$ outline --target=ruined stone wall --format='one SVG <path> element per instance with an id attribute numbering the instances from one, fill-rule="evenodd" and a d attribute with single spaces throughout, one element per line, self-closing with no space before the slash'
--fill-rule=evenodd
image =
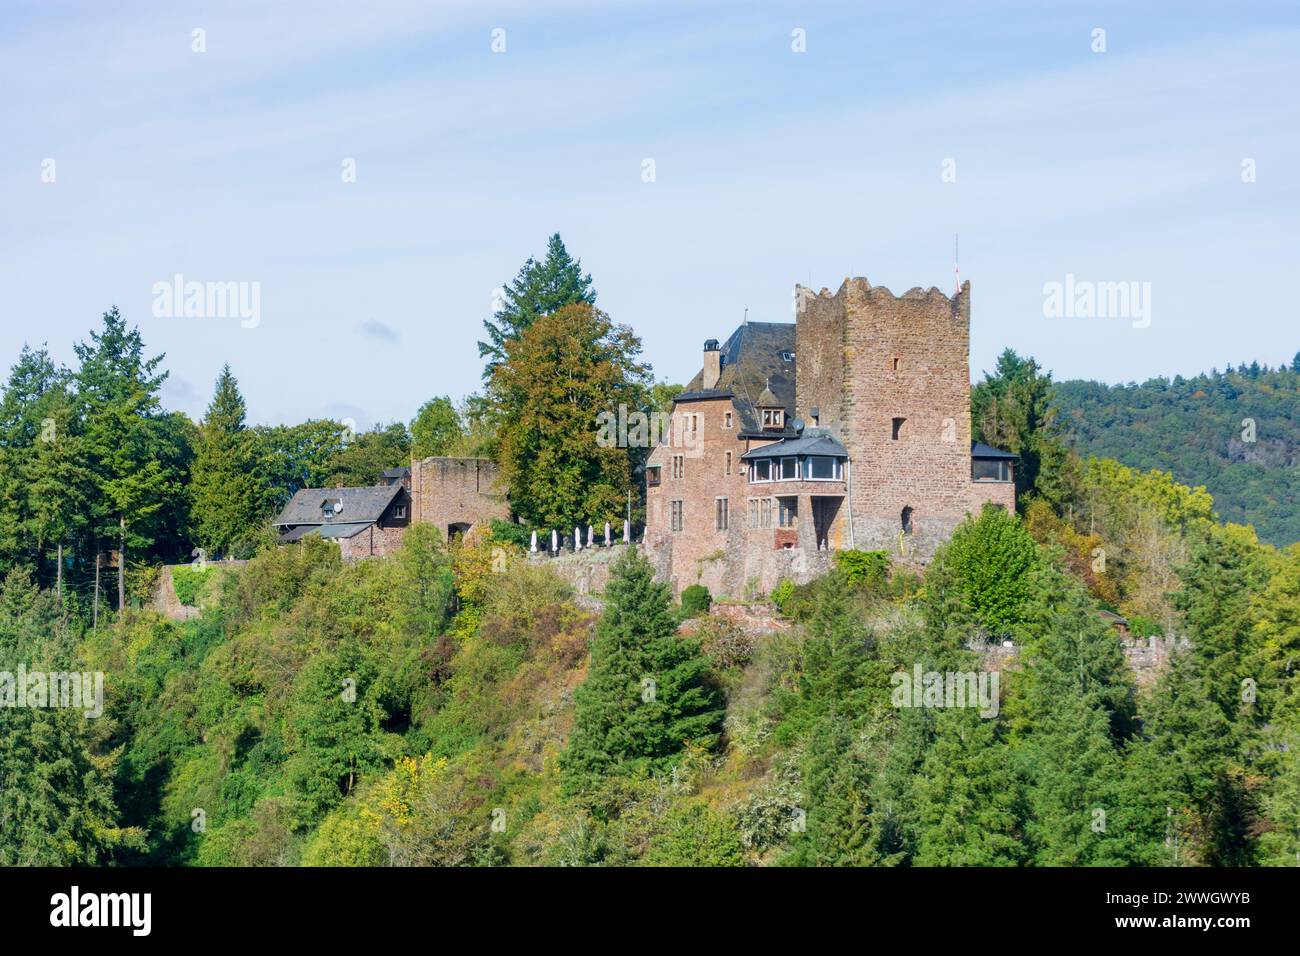
<path id="1" fill-rule="evenodd" d="M 494 519 L 509 520 L 510 511 L 504 488 L 501 484 L 497 467 L 490 459 L 431 457 L 412 461 L 411 487 L 413 522 L 436 525 L 445 537 L 453 525 L 473 525 Z"/>

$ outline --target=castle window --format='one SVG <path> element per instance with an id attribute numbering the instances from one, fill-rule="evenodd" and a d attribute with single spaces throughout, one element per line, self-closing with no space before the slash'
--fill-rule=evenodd
<path id="1" fill-rule="evenodd" d="M 805 465 L 804 478 L 811 480 L 842 480 L 842 460 L 829 456 L 810 456 L 805 459 Z"/>
<path id="2" fill-rule="evenodd" d="M 796 526 L 798 510 L 798 499 L 794 497 L 777 499 L 779 504 L 779 509 L 778 522 L 780 527 L 785 528 L 791 528 Z"/>
<path id="3" fill-rule="evenodd" d="M 672 500 L 670 503 L 670 531 L 677 532 L 683 530 L 683 500 Z"/>
<path id="4" fill-rule="evenodd" d="M 657 487 L 661 481 L 661 466 L 648 466 L 646 470 L 647 484 L 650 487 Z"/>
<path id="5" fill-rule="evenodd" d="M 780 460 L 780 478 L 784 480 L 796 479 L 798 476 L 798 460 L 794 457 L 787 457 Z"/>
<path id="6" fill-rule="evenodd" d="M 757 459 L 753 464 L 752 477 L 752 481 L 759 482 L 771 480 L 771 459 Z"/>
<path id="7" fill-rule="evenodd" d="M 901 524 L 903 533 L 911 534 L 913 530 L 913 507 L 907 506 L 902 509 L 901 516 Z"/>
<path id="8" fill-rule="evenodd" d="M 978 459 L 972 459 L 972 481 L 983 481 L 1008 482 L 1012 480 L 1011 462 L 1005 459 Z"/>
<path id="9" fill-rule="evenodd" d="M 733 427 L 733 414 L 730 410 L 724 413 L 724 429 L 730 429 Z"/>
<path id="10" fill-rule="evenodd" d="M 675 454 L 672 458 L 672 477 L 675 479 L 682 479 L 684 476 L 684 456 Z"/>
<path id="11" fill-rule="evenodd" d="M 763 426 L 766 429 L 779 429 L 784 427 L 784 410 L 779 408 L 766 408 L 762 410 Z"/>
<path id="12" fill-rule="evenodd" d="M 729 505 L 728 499 L 724 497 L 715 499 L 715 516 L 716 530 L 724 531 L 728 529 L 729 513 L 728 515 Z"/>
<path id="13" fill-rule="evenodd" d="M 752 529 L 759 527 L 758 499 L 752 498 L 747 500 L 748 520 L 748 527 Z"/>
<path id="14" fill-rule="evenodd" d="M 407 506 L 404 504 L 394 505 L 392 513 L 392 518 L 397 519 L 403 519 L 407 517 Z"/>
<path id="15" fill-rule="evenodd" d="M 729 476 L 732 474 L 733 460 L 733 452 L 727 451 L 725 454 L 725 468 L 724 472 L 725 476 Z"/>
<path id="16" fill-rule="evenodd" d="M 760 528 L 772 528 L 772 504 L 774 499 L 767 498 L 759 499 Z"/>
<path id="17" fill-rule="evenodd" d="M 892 358 L 892 372 L 898 372 L 900 368 L 900 358 L 896 356 Z"/>
<path id="18" fill-rule="evenodd" d="M 902 430 L 906 419 L 901 417 L 894 417 L 892 420 L 892 440 L 899 440 L 901 436 Z"/>

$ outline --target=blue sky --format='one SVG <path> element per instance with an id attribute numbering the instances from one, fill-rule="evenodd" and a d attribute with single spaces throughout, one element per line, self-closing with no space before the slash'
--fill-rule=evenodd
<path id="1" fill-rule="evenodd" d="M 433 394 L 463 395 L 479 386 L 478 339 L 494 293 L 556 230 L 593 275 L 603 309 L 637 330 L 658 376 L 683 382 L 698 369 L 702 340 L 727 335 L 743 318 L 790 322 L 793 284 L 835 288 L 851 273 L 893 290 L 952 285 L 953 234 L 960 233 L 962 278 L 972 281 L 972 371 L 977 377 L 1006 345 L 1036 357 L 1058 377 L 1125 381 L 1256 360 L 1276 365 L 1300 351 L 1293 296 L 1300 217 L 1299 15 L 1293 3 L 860 3 L 558 2 L 67 3 L 6 0 L 0 10 L 0 278 L 6 297 L 0 360 L 10 365 L 23 343 L 46 343 L 63 362 L 114 302 L 168 361 L 167 405 L 200 416 L 222 363 L 230 361 L 257 423 L 348 416 L 360 425 L 404 419 Z M 190 280 L 259 282 L 262 316 L 254 329 L 233 318 L 154 318 L 152 285 L 180 273 Z M 1066 278 L 1151 283 L 1151 321 L 1045 317 L 1043 285 Z M 792 52 L 792 30 L 806 31 L 806 53 Z M 206 53 L 192 51 L 193 29 L 205 30 Z M 356 182 L 343 183 L 342 162 L 356 160 Z M 1242 182 L 1242 160 L 1255 161 L 1256 182 Z M 1105 29 L 1106 52 L 1093 52 L 1093 29 Z M 490 49 L 496 28 L 505 29 L 505 53 Z M 643 182 L 643 159 L 655 161 L 655 182 Z M 54 159 L 55 182 L 42 182 L 44 160 Z"/>

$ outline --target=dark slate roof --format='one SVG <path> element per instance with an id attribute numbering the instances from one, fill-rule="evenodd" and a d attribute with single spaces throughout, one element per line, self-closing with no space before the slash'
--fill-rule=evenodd
<path id="1" fill-rule="evenodd" d="M 749 451 L 741 456 L 742 460 L 749 460 L 797 455 L 820 455 L 847 458 L 848 454 L 843 445 L 833 437 L 828 429 L 808 427 L 797 438 L 788 438 Z"/>
<path id="2" fill-rule="evenodd" d="M 724 398 L 731 398 L 735 394 L 729 389 L 698 389 L 691 391 L 683 391 L 674 397 L 674 401 L 678 402 Z"/>
<path id="3" fill-rule="evenodd" d="M 321 537 L 329 539 L 338 538 L 350 538 L 370 527 L 372 522 L 351 522 L 347 523 L 331 523 L 322 525 L 315 529 Z"/>
<path id="4" fill-rule="evenodd" d="M 409 466 L 399 466 L 399 467 L 387 469 L 382 472 L 381 478 L 386 479 L 403 479 L 411 476 L 411 470 Z"/>
<path id="5" fill-rule="evenodd" d="M 322 525 L 330 523 L 370 523 L 378 520 L 396 496 L 404 491 L 400 482 L 366 487 L 312 488 L 298 490 L 275 520 L 278 526 L 309 525 Z M 341 502 L 343 508 L 335 515 L 326 515 L 321 506 L 327 500 Z"/>
<path id="6" fill-rule="evenodd" d="M 1016 459 L 1020 456 L 993 447 L 981 442 L 971 441 L 971 455 L 973 458 Z"/>
<path id="7" fill-rule="evenodd" d="M 741 434 L 762 433 L 761 420 L 755 410 L 760 397 L 766 387 L 784 408 L 787 423 L 793 419 L 795 408 L 795 361 L 796 325 L 788 323 L 747 322 L 738 327 L 721 347 L 722 368 L 719 380 L 714 389 L 702 391 L 703 371 L 693 378 L 677 401 L 711 397 L 726 397 L 729 391 L 740 418 Z M 793 436 L 794 430 L 787 425 L 785 432 L 766 432 L 770 434 Z"/>

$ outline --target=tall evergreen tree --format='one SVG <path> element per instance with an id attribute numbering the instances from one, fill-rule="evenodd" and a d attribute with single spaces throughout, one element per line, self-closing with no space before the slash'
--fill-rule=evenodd
<path id="1" fill-rule="evenodd" d="M 560 236 L 557 232 L 549 238 L 545 258 L 540 262 L 530 257 L 520 269 L 515 279 L 504 287 L 503 301 L 492 319 L 484 322 L 488 340 L 478 342 L 480 356 L 487 359 L 483 375 L 489 381 L 496 366 L 505 360 L 507 343 L 519 338 L 535 319 L 555 312 L 565 306 L 580 303 L 594 305 L 596 298 L 590 274 L 582 274 L 581 261 L 570 256 Z"/>
<path id="2" fill-rule="evenodd" d="M 603 776 L 632 772 L 639 769 L 660 770 L 670 766 L 688 743 L 709 749 L 718 742 L 724 710 L 720 695 L 709 679 L 707 662 L 694 641 L 677 635 L 671 608 L 671 588 L 655 580 L 652 564 L 630 547 L 613 565 L 605 594 L 605 610 L 596 628 L 587 678 L 575 693 L 574 728 L 561 762 L 566 790 L 577 793 L 593 787 Z"/>
<path id="3" fill-rule="evenodd" d="M 192 513 L 198 541 L 205 549 L 224 553 L 233 545 L 248 540 L 261 516 L 266 494 L 265 482 L 256 466 L 256 453 L 253 436 L 245 427 L 246 405 L 228 363 L 218 377 L 213 397 L 200 428 L 200 437 L 191 473 Z"/>
<path id="4" fill-rule="evenodd" d="M 1019 455 L 1015 470 L 1015 478 L 1018 502 L 1032 490 L 1058 508 L 1071 497 L 1078 481 L 1079 461 L 1063 440 L 1054 404 L 1055 395 L 1050 373 L 1044 373 L 1032 358 L 1023 358 L 1009 348 L 999 356 L 993 373 L 985 373 L 985 379 L 973 388 L 971 394 L 972 432 L 976 439 Z"/>
<path id="5" fill-rule="evenodd" d="M 103 315 L 103 329 L 91 333 L 90 341 L 73 346 L 81 363 L 75 377 L 84 425 L 89 462 L 96 475 L 97 493 L 92 516 L 96 539 L 116 544 L 119 553 L 118 582 L 118 607 L 125 605 L 125 564 L 134 549 L 151 547 L 159 537 L 159 518 L 182 492 L 181 473 L 176 469 L 167 417 L 161 414 L 158 393 L 168 373 L 158 371 L 164 356 L 145 357 L 144 345 L 138 329 L 129 329 L 115 306 Z"/>
<path id="6" fill-rule="evenodd" d="M 61 599 L 63 592 L 65 550 L 89 524 L 89 512 L 94 493 L 94 474 L 87 466 L 86 441 L 79 433 L 73 398 L 60 389 L 53 401 L 46 404 L 41 434 L 25 456 L 23 472 L 28 501 L 28 529 L 40 555 L 49 544 L 55 547 L 57 564 L 55 585 Z"/>
<path id="7" fill-rule="evenodd" d="M 1007 747 L 998 740 L 997 721 L 983 717 L 973 708 L 955 708 L 935 711 L 934 742 L 927 751 L 916 781 L 917 822 L 920 835 L 915 863 L 925 866 L 1010 866 L 1023 861 L 1026 852 L 1020 841 L 1021 812 L 1018 784 L 1008 764 Z"/>

